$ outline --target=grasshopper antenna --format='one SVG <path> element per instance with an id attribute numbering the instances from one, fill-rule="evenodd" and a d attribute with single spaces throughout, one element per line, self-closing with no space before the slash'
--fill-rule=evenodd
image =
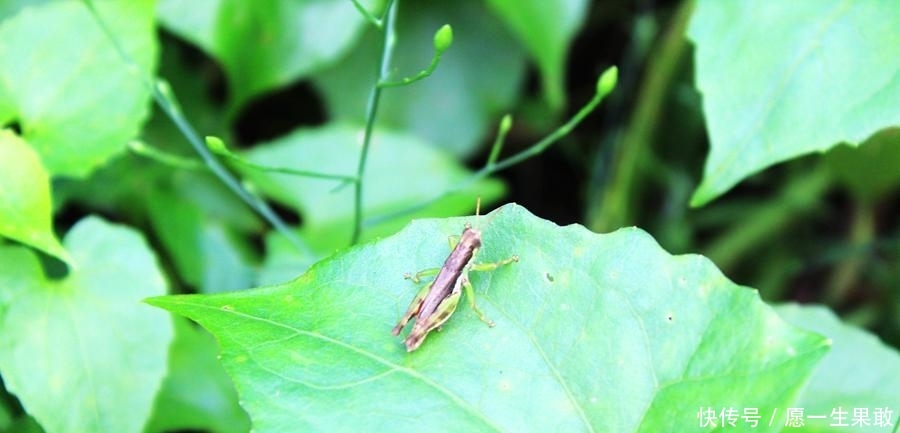
<path id="1" fill-rule="evenodd" d="M 482 224 L 479 224 L 480 228 L 486 227 L 498 214 L 499 216 L 499 212 L 495 212 L 494 215 L 493 215 Z M 480 209 L 481 197 L 478 197 L 476 201 L 476 217 L 480 217 Z"/>

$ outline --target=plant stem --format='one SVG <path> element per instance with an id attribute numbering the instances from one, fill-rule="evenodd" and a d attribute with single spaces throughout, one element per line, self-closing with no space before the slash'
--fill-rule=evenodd
<path id="1" fill-rule="evenodd" d="M 495 163 L 496 155 L 491 155 L 483 168 L 474 173 L 466 179 L 447 189 L 431 199 L 398 211 L 392 212 L 372 218 L 365 223 L 369 225 L 374 225 L 387 220 L 419 211 L 451 194 L 467 188 L 479 180 L 491 175 L 504 169 L 540 154 L 550 146 L 569 133 L 602 102 L 613 88 L 603 91 L 598 91 L 591 100 L 587 103 L 570 119 L 543 139 L 531 146 L 507 158 Z M 499 146 L 496 140 L 494 147 Z"/>
<path id="2" fill-rule="evenodd" d="M 95 8 L 91 0 L 82 0 L 102 31 L 111 42 L 122 59 L 137 72 L 140 78 L 145 84 L 157 104 L 176 126 L 200 156 L 206 166 L 230 189 L 240 198 L 271 224 L 277 230 L 299 251 L 305 254 L 312 254 L 308 247 L 298 239 L 264 201 L 247 191 L 240 183 L 218 160 L 214 158 L 202 139 L 182 113 L 175 97 L 164 80 L 153 81 L 124 49 Z"/>
<path id="3" fill-rule="evenodd" d="M 875 211 L 873 203 L 869 200 L 856 198 L 852 223 L 848 241 L 849 246 L 853 254 L 846 260 L 842 260 L 839 265 L 835 267 L 829 280 L 824 298 L 827 305 L 837 306 L 846 300 L 866 263 L 869 252 L 876 239 L 875 234 Z"/>
<path id="4" fill-rule="evenodd" d="M 637 98 L 637 105 L 626 129 L 611 140 L 611 155 L 598 152 L 598 157 L 592 169 L 594 173 L 589 180 L 585 222 L 588 228 L 599 233 L 610 231 L 625 225 L 634 224 L 631 202 L 635 200 L 635 179 L 641 170 L 641 163 L 648 159 L 648 153 L 652 152 L 651 143 L 655 136 L 663 100 L 668 94 L 667 90 L 688 46 L 684 33 L 693 9 L 693 1 L 682 2 L 660 44 L 648 55 L 647 74 Z M 603 159 L 608 157 L 611 161 L 604 163 Z"/>
<path id="5" fill-rule="evenodd" d="M 720 269 L 727 271 L 737 265 L 739 261 L 746 259 L 754 249 L 760 248 L 775 237 L 780 236 L 792 225 L 800 221 L 800 216 L 813 210 L 818 204 L 824 191 L 830 184 L 830 178 L 824 170 L 818 169 L 801 176 L 793 177 L 789 183 L 783 188 L 778 197 L 772 199 L 755 208 L 748 214 L 744 215 L 740 222 L 734 224 L 705 249 L 704 254 L 715 262 Z"/>
<path id="6" fill-rule="evenodd" d="M 384 15 L 381 21 L 384 25 L 383 29 L 384 34 L 382 51 L 375 80 L 368 99 L 366 113 L 366 123 L 362 146 L 356 176 L 354 182 L 355 189 L 354 202 L 354 228 L 351 243 L 356 244 L 360 238 L 363 224 L 363 179 L 379 102 L 382 88 L 379 84 L 388 75 L 392 54 L 396 39 L 395 29 L 394 25 L 397 6 L 397 1 L 389 0 Z"/>
<path id="7" fill-rule="evenodd" d="M 362 16 L 374 26 L 379 29 L 383 29 L 383 21 L 379 19 L 372 14 L 357 0 L 351 0 L 354 6 Z"/>

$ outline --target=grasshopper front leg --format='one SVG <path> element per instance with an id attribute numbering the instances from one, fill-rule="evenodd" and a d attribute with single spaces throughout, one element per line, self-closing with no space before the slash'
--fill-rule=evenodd
<path id="1" fill-rule="evenodd" d="M 420 283 L 422 278 L 425 277 L 435 275 L 440 271 L 440 268 L 430 268 L 418 272 L 414 274 L 408 273 L 405 274 L 403 278 L 411 280 L 415 283 Z"/>
<path id="2" fill-rule="evenodd" d="M 495 262 L 472 264 L 469 268 L 464 270 L 460 277 L 462 285 L 466 292 L 466 294 L 470 308 L 478 315 L 479 319 L 490 327 L 493 327 L 495 324 L 492 320 L 487 318 L 483 312 L 477 307 L 475 296 L 474 289 L 468 277 L 468 271 L 487 271 L 496 269 L 504 265 L 514 262 L 518 262 L 519 258 L 516 254 L 510 258 Z"/>
<path id="3" fill-rule="evenodd" d="M 518 255 L 514 255 L 511 257 L 497 262 L 485 263 L 481 263 L 473 264 L 471 268 L 472 271 L 487 271 L 494 270 L 504 265 L 519 261 Z"/>

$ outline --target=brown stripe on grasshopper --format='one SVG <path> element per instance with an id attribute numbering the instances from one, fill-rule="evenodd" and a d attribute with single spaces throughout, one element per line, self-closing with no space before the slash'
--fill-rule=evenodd
<path id="1" fill-rule="evenodd" d="M 475 305 L 474 290 L 468 278 L 469 270 L 490 270 L 518 260 L 517 256 L 494 263 L 475 264 L 474 260 L 482 244 L 481 232 L 467 223 L 458 242 L 439 270 L 434 280 L 423 288 L 415 297 L 404 315 L 392 331 L 392 335 L 398 335 L 412 317 L 417 317 L 413 327 L 404 341 L 408 352 L 417 349 L 431 331 L 443 325 L 454 312 L 459 302 L 462 290 L 465 289 L 470 306 L 488 326 L 494 326 L 494 322 L 488 319 Z M 421 276 L 432 273 L 434 271 L 422 271 L 413 276 L 406 274 L 406 278 L 418 283 Z"/>

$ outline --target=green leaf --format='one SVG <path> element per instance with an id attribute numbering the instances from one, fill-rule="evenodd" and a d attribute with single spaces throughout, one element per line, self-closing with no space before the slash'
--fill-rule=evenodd
<path id="1" fill-rule="evenodd" d="M 856 196 L 871 203 L 895 191 L 900 182 L 900 155 L 900 129 L 894 128 L 882 131 L 866 141 L 865 145 L 858 148 L 854 148 L 847 146 L 839 146 L 834 148 L 825 155 L 825 163 L 838 182 L 842 184 Z"/>
<path id="2" fill-rule="evenodd" d="M 171 258 L 182 279 L 204 293 L 242 289 L 252 286 L 256 278 L 253 253 L 249 241 L 240 235 L 261 230 L 261 222 L 216 179 L 206 174 L 188 173 L 177 173 L 172 180 L 173 191 L 161 189 L 146 193 L 148 214 L 155 232 Z"/>
<path id="3" fill-rule="evenodd" d="M 244 433 L 250 430 L 249 418 L 238 404 L 237 395 L 231 382 L 217 358 L 217 346 L 209 334 L 195 326 L 189 325 L 185 319 L 175 321 L 175 339 L 171 348 L 169 372 L 157 397 L 153 416 L 143 432 L 147 433 L 181 431 L 186 429 L 207 430 L 219 433 Z"/>
<path id="4" fill-rule="evenodd" d="M 10 427 L 3 431 L 14 433 L 46 433 L 37 422 L 33 418 L 26 416 L 23 417 L 20 417 L 14 420 Z"/>
<path id="5" fill-rule="evenodd" d="M 124 149 L 127 141 L 136 135 L 148 112 L 149 95 L 140 76 L 128 67 L 82 2 L 66 0 L 27 8 L 0 24 L 0 91 L 0 124 L 17 123 L 26 141 L 37 150 L 50 175 L 83 177 Z M 157 50 L 153 16 L 153 0 L 136 0 L 127 2 L 95 1 L 96 7 L 116 38 L 145 74 L 152 74 Z"/>
<path id="6" fill-rule="evenodd" d="M 526 68 L 524 53 L 508 33 L 502 31 L 502 24 L 479 2 L 406 2 L 401 5 L 397 20 L 397 45 L 392 58 L 392 81 L 413 76 L 428 65 L 434 52 L 433 35 L 445 23 L 453 27 L 453 45 L 444 54 L 434 73 L 425 79 L 408 86 L 387 88 L 383 91 L 377 119 L 379 127 L 404 130 L 424 138 L 427 142 L 459 156 L 468 156 L 476 151 L 498 115 L 510 109 L 523 82 Z M 375 77 L 382 34 L 370 29 L 351 53 L 334 66 L 315 75 L 313 83 L 322 94 L 331 116 L 337 120 L 364 125 L 367 99 Z"/>
<path id="7" fill-rule="evenodd" d="M 276 232 L 269 232 L 265 238 L 265 257 L 259 273 L 257 283 L 261 285 L 271 285 L 287 281 L 295 278 L 311 266 L 318 259 L 307 252 L 298 250 L 288 239 Z"/>
<path id="8" fill-rule="evenodd" d="M 816 369 L 796 406 L 804 409 L 805 415 L 826 415 L 826 420 L 808 420 L 802 432 L 882 432 L 891 431 L 883 424 L 879 426 L 875 425 L 875 411 L 891 411 L 887 420 L 892 424 L 898 420 L 900 402 L 900 354 L 866 331 L 844 324 L 828 308 L 789 304 L 776 307 L 776 311 L 786 320 L 798 326 L 829 336 L 833 342 L 833 348 Z M 869 412 L 865 418 L 871 423 L 868 427 L 857 426 L 829 426 L 837 421 L 834 417 L 833 410 L 847 411 L 845 422 L 849 425 L 854 417 L 854 408 L 864 408 Z"/>
<path id="9" fill-rule="evenodd" d="M 900 32 L 896 23 L 900 21 L 900 9 L 895 2 L 847 2 L 838 0 L 778 2 L 744 2 L 700 0 L 687 32 L 696 45 L 696 83 L 703 95 L 703 103 L 711 144 L 702 182 L 693 195 L 691 205 L 701 205 L 722 194 L 744 178 L 776 163 L 814 152 L 822 152 L 842 142 L 857 145 L 880 129 L 900 124 L 900 72 Z"/>
<path id="10" fill-rule="evenodd" d="M 141 299 L 166 293 L 165 284 L 154 257 L 143 239 L 130 229 L 114 226 L 96 218 L 86 218 L 73 227 L 63 242 L 80 266 L 60 280 L 49 280 L 44 276 L 36 257 L 29 251 L 19 247 L 3 247 L 0 251 L 4 272 L 0 274 L 0 371 L 7 389 L 18 397 L 25 409 L 49 432 L 139 432 L 149 416 L 154 397 L 166 370 L 167 349 L 172 337 L 172 326 L 170 317 L 140 303 Z"/>
<path id="11" fill-rule="evenodd" d="M 500 18 L 512 31 L 536 61 L 542 74 L 543 92 L 551 107 L 558 110 L 562 108 L 565 102 L 565 68 L 569 46 L 577 31 L 581 26 L 587 11 L 588 4 L 587 0 L 521 0 L 517 1 L 499 0 L 491 0 L 486 3 L 494 9 Z"/>
<path id="12" fill-rule="evenodd" d="M 419 204 L 468 179 L 469 173 L 449 155 L 409 135 L 376 129 L 364 177 L 364 216 L 371 217 Z M 354 193 L 352 184 L 341 186 L 340 181 L 247 170 L 246 174 L 260 190 L 296 210 L 303 218 L 302 235 L 316 250 L 329 252 L 349 244 L 352 228 Z M 340 124 L 330 124 L 316 129 L 300 129 L 275 141 L 258 145 L 245 154 L 247 158 L 261 165 L 352 176 L 356 174 L 362 129 Z M 497 180 L 485 179 L 415 214 L 446 215 L 458 214 L 472 208 L 478 195 L 487 203 L 497 198 L 502 191 L 502 184 Z M 408 221 L 408 215 L 366 228 L 363 234 L 369 238 L 394 232 Z"/>
<path id="13" fill-rule="evenodd" d="M 314 265 L 306 274 L 287 284 L 227 294 L 159 297 L 147 302 L 191 318 L 210 330 L 220 342 L 224 367 L 234 379 L 245 408 L 253 419 L 254 431 L 594 431 L 611 432 L 710 431 L 699 427 L 697 415 L 699 407 L 748 405 L 762 408 L 787 407 L 828 347 L 825 338 L 784 323 L 751 289 L 733 285 L 703 256 L 670 256 L 645 232 L 632 228 L 601 236 L 578 226 L 561 227 L 537 218 L 519 206 L 508 205 L 488 216 L 415 221 L 395 236 L 348 249 Z M 489 263 L 518 253 L 520 261 L 490 272 L 471 273 L 480 307 L 497 325 L 489 329 L 463 304 L 438 333 L 434 331 L 417 351 L 407 354 L 400 339 L 389 334 L 418 288 L 403 279 L 403 273 L 439 265 L 447 255 L 447 236 L 458 234 L 467 221 L 484 230 L 484 247 L 476 260 Z M 760 425 L 759 431 L 778 431 Z"/>
<path id="14" fill-rule="evenodd" d="M 49 2 L 54 0 L 6 0 L 0 3 L 0 21 L 4 20 L 10 16 L 18 12 L 22 9 L 29 6 L 33 6 Z"/>
<path id="15" fill-rule="evenodd" d="M 350 1 L 316 0 L 271 0 L 251 2 L 236 0 L 189 2 L 178 0 L 161 0 L 158 9 L 160 20 L 168 29 L 190 41 L 221 62 L 229 79 L 231 112 L 252 97 L 299 79 L 332 63 L 357 41 L 366 22 Z"/>
<path id="16" fill-rule="evenodd" d="M 3 128 L 0 132 L 0 235 L 39 249 L 64 261 L 70 266 L 74 264 L 71 258 L 59 242 L 52 230 L 50 188 L 50 180 L 40 161 L 39 155 L 13 132 Z"/>

